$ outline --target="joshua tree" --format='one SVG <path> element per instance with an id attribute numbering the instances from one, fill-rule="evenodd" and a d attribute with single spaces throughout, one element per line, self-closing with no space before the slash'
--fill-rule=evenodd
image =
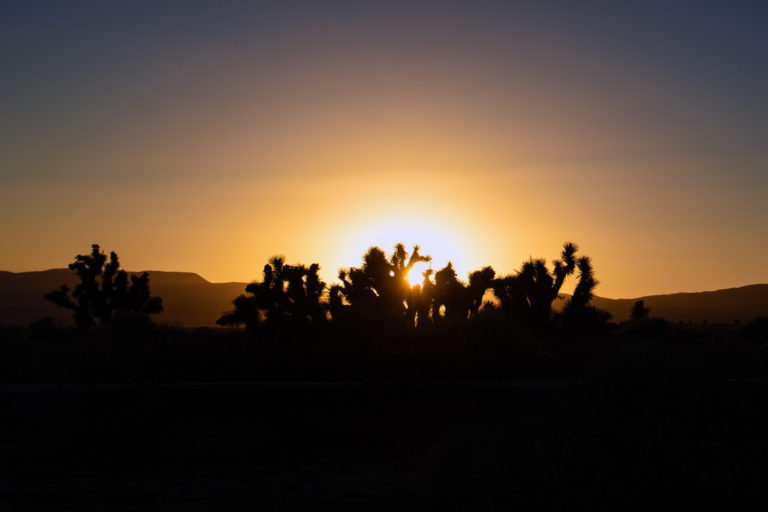
<path id="1" fill-rule="evenodd" d="M 431 261 L 431 257 L 419 255 L 419 247 L 415 246 L 409 256 L 402 242 L 395 245 L 393 255 L 388 259 L 384 251 L 377 247 L 370 247 L 363 257 L 363 264 L 360 268 L 353 267 L 339 272 L 339 278 L 342 284 L 331 286 L 329 303 L 332 315 L 336 318 L 344 316 L 345 307 L 350 308 L 359 317 L 404 317 L 413 319 L 418 307 L 416 298 L 407 278 L 414 265 L 419 262 Z"/>
<path id="2" fill-rule="evenodd" d="M 521 269 L 517 274 L 497 279 L 494 285 L 494 291 L 501 303 L 502 309 L 534 327 L 538 327 L 548 324 L 551 318 L 552 303 L 558 296 L 561 288 L 567 276 L 573 274 L 577 264 L 575 254 L 578 249 L 574 243 L 564 243 L 561 259 L 554 261 L 551 274 L 544 259 L 531 260 L 524 263 Z M 584 270 L 590 270 L 582 276 L 586 279 L 591 278 L 591 268 L 588 257 L 584 264 Z M 595 286 L 587 287 L 586 281 L 584 293 L 579 296 L 584 298 L 587 291 L 591 294 L 591 290 Z"/>
<path id="3" fill-rule="evenodd" d="M 588 306 L 593 297 L 593 292 L 598 283 L 595 279 L 590 257 L 584 256 L 578 259 L 577 265 L 579 272 L 579 280 L 572 296 L 565 309 L 582 309 Z"/>
<path id="4" fill-rule="evenodd" d="M 590 304 L 593 297 L 593 292 L 598 283 L 595 279 L 590 257 L 584 256 L 578 259 L 577 266 L 579 273 L 579 279 L 571 299 L 567 302 L 561 315 L 559 315 L 559 320 L 562 326 L 571 329 L 591 330 L 604 328 L 611 316 L 608 312 L 600 310 Z"/>
<path id="5" fill-rule="evenodd" d="M 326 285 L 318 277 L 319 265 L 314 263 L 307 268 L 303 265 L 286 265 L 283 256 L 274 256 L 263 269 L 263 282 L 249 284 L 245 290 L 249 295 L 241 295 L 234 300 L 235 310 L 225 314 L 216 321 L 220 325 L 230 325 L 245 324 L 247 329 L 251 330 L 263 323 L 274 325 L 284 325 L 288 324 L 299 325 L 324 322 L 326 318 L 325 308 L 320 300 Z"/>
<path id="6" fill-rule="evenodd" d="M 436 320 L 441 317 L 440 310 L 445 318 L 466 318 L 468 308 L 466 290 L 462 282 L 458 280 L 457 275 L 450 261 L 446 266 L 435 273 L 435 283 L 433 295 L 432 310 L 432 319 Z"/>
<path id="7" fill-rule="evenodd" d="M 585 256 L 578 258 L 574 257 L 579 247 L 572 243 L 565 243 L 559 260 L 554 261 L 551 273 L 543 259 L 531 260 L 525 263 L 517 274 L 497 279 L 494 286 L 494 291 L 501 303 L 502 309 L 535 328 L 547 325 L 552 320 L 552 303 L 558 296 L 566 277 L 572 274 L 578 268 L 578 281 L 573 295 L 566 305 L 565 310 L 570 314 L 575 314 L 588 308 L 598 282 L 595 278 L 590 258 Z"/>
<path id="8" fill-rule="evenodd" d="M 643 300 L 637 300 L 634 304 L 630 311 L 630 321 L 639 321 L 649 318 L 650 308 L 645 307 Z"/>
<path id="9" fill-rule="evenodd" d="M 409 325 L 416 325 L 419 327 L 424 327 L 430 322 L 431 318 L 432 305 L 435 297 L 435 284 L 429 279 L 435 272 L 430 268 L 423 272 L 423 279 L 421 284 L 417 283 L 412 286 L 411 293 L 408 299 L 408 303 Z M 411 275 L 411 279 L 415 278 Z"/>
<path id="10" fill-rule="evenodd" d="M 476 315 L 482 305 L 482 300 L 487 290 L 494 286 L 495 270 L 490 266 L 486 266 L 479 270 L 471 272 L 469 276 L 469 283 L 467 289 L 469 311 L 470 315 Z"/>
<path id="11" fill-rule="evenodd" d="M 152 297 L 149 288 L 149 275 L 145 272 L 140 275 L 128 275 L 124 270 L 120 270 L 118 257 L 115 252 L 111 252 L 108 263 L 105 253 L 101 252 L 99 245 L 93 243 L 91 255 L 77 255 L 74 262 L 68 266 L 79 277 L 80 282 L 71 293 L 67 285 L 62 285 L 59 289 L 45 295 L 46 299 L 61 307 L 74 311 L 74 318 L 78 329 L 84 329 L 93 325 L 96 319 L 102 324 L 109 322 L 116 311 L 150 315 L 163 311 L 162 300 L 158 297 Z"/>

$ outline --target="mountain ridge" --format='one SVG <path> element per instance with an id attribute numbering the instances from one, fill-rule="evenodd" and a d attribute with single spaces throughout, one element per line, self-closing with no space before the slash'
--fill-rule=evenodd
<path id="1" fill-rule="evenodd" d="M 708 291 L 670 293 L 618 299 L 595 296 L 592 304 L 611 313 L 614 321 L 620 322 L 626 320 L 635 301 L 642 300 L 651 311 L 651 315 L 677 322 L 695 322 L 728 323 L 748 321 L 761 316 L 768 316 L 768 284 L 760 283 Z M 162 297 L 165 311 L 155 318 L 160 323 L 189 327 L 212 327 L 223 312 L 232 308 L 231 302 L 246 290 L 247 282 L 211 282 L 195 272 L 149 270 L 151 294 Z M 78 283 L 77 277 L 67 268 L 20 272 L 0 271 L 0 324 L 25 325 L 44 316 L 65 322 L 71 321 L 71 313 L 45 300 L 44 295 L 64 284 L 72 288 Z M 555 304 L 556 308 L 564 303 L 568 296 L 564 294 Z M 139 274 L 144 271 L 129 271 L 130 274 Z"/>
<path id="2" fill-rule="evenodd" d="M 161 271 L 148 271 L 151 293 L 163 299 L 164 311 L 155 318 L 159 323 L 189 327 L 212 327 L 223 312 L 231 308 L 231 302 L 245 290 L 246 282 L 213 283 L 193 272 Z M 17 272 L 0 271 L 0 323 L 15 325 L 25 325 L 39 318 L 48 317 L 67 323 L 71 322 L 71 312 L 59 308 L 44 298 L 45 294 L 59 288 L 63 283 L 73 289 L 79 281 L 73 272 L 66 268 L 59 268 L 39 271 Z M 128 271 L 129 274 L 140 274 L 144 271 Z"/>
<path id="3" fill-rule="evenodd" d="M 642 300 L 645 306 L 650 308 L 650 316 L 663 318 L 675 322 L 700 322 L 723 323 L 744 322 L 763 316 L 768 316 L 768 284 L 759 283 L 709 291 L 671 293 L 667 294 L 649 295 L 633 298 L 614 299 L 597 296 L 593 298 L 592 304 L 596 307 L 607 311 L 611 314 L 614 321 L 620 322 L 628 319 L 630 310 L 636 301 Z M 557 301 L 562 304 L 567 296 Z"/>

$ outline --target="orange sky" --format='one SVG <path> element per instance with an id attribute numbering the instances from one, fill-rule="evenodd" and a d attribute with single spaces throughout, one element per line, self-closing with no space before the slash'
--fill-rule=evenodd
<path id="1" fill-rule="evenodd" d="M 218 11 L 140 15 L 147 6 L 108 8 L 85 17 L 64 13 L 6 13 L 7 23 L 26 20 L 27 31 L 6 29 L 1 46 L 20 50 L 0 55 L 9 80 L 0 86 L 6 114 L 0 122 L 0 269 L 16 271 L 63 267 L 94 243 L 118 253 L 125 268 L 194 271 L 212 281 L 258 280 L 267 257 L 283 253 L 289 262 L 319 262 L 327 279 L 333 279 L 339 267 L 357 264 L 368 246 L 376 243 L 389 252 L 394 242 L 416 243 L 435 258 L 434 268 L 452 259 L 461 275 L 488 264 L 507 274 L 529 257 L 556 258 L 564 241 L 575 241 L 594 261 L 601 296 L 617 297 L 723 288 L 768 281 L 765 192 L 768 188 L 764 54 L 753 50 L 759 27 L 728 24 L 718 11 L 661 22 L 652 13 L 602 12 L 589 20 L 566 8 L 560 17 L 544 15 L 531 6 L 513 14 L 493 2 L 486 13 L 465 5 L 448 12 L 353 9 L 348 4 L 320 12 L 311 7 L 283 11 L 278 3 L 258 15 L 229 8 Z M 622 32 L 608 28 L 632 19 Z"/>

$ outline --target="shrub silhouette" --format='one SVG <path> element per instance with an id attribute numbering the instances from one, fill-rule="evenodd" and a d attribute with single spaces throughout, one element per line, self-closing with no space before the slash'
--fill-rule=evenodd
<path id="1" fill-rule="evenodd" d="M 659 340 L 669 338 L 672 332 L 672 324 L 668 321 L 662 318 L 652 317 L 650 314 L 650 308 L 646 307 L 643 300 L 637 300 L 630 309 L 630 316 L 628 321 L 622 323 L 623 326 L 627 327 L 627 332 L 630 337 L 637 339 L 642 339 L 646 340 L 653 339 Z"/>
<path id="2" fill-rule="evenodd" d="M 630 311 L 630 321 L 637 321 L 644 320 L 649 318 L 650 308 L 645 307 L 643 300 L 637 300 L 634 304 Z"/>
<path id="3" fill-rule="evenodd" d="M 244 324 L 248 330 L 252 331 L 261 324 L 277 326 L 316 324 L 326 321 L 326 306 L 320 301 L 326 284 L 318 277 L 319 265 L 315 263 L 307 267 L 303 265 L 287 265 L 283 256 L 276 256 L 271 258 L 264 268 L 262 282 L 249 284 L 245 290 L 249 295 L 241 295 L 234 300 L 235 311 L 224 314 L 216 323 L 223 326 Z"/>
<path id="4" fill-rule="evenodd" d="M 742 328 L 741 333 L 743 336 L 754 341 L 763 342 L 768 342 L 768 318 L 761 317 L 749 322 Z"/>
<path id="5" fill-rule="evenodd" d="M 149 277 L 146 271 L 139 276 L 133 275 L 129 276 L 120 266 L 117 254 L 111 251 L 108 263 L 106 254 L 100 251 L 99 245 L 93 243 L 91 253 L 86 255 L 77 255 L 74 262 L 68 266 L 79 278 L 80 282 L 71 293 L 67 285 L 62 285 L 59 289 L 45 295 L 45 298 L 59 306 L 73 311 L 76 325 L 81 330 L 94 325 L 97 319 L 100 324 L 110 323 L 114 313 L 142 315 L 149 315 L 162 312 L 163 308 L 161 298 L 151 296 L 149 286 Z"/>

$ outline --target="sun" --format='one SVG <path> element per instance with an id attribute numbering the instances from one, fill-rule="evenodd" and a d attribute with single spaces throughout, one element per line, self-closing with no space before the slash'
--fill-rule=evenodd
<path id="1" fill-rule="evenodd" d="M 470 266 L 471 253 L 462 232 L 462 225 L 454 220 L 447 214 L 441 215 L 436 212 L 390 209 L 377 210 L 363 215 L 348 226 L 343 236 L 344 240 L 340 247 L 343 253 L 339 259 L 344 267 L 360 266 L 362 256 L 370 246 L 378 246 L 390 256 L 396 243 L 403 243 L 410 254 L 414 246 L 418 244 L 420 255 L 433 257 L 431 262 L 420 262 L 414 266 L 406 278 L 411 286 L 422 284 L 424 277 L 422 273 L 431 268 L 436 271 L 445 266 L 448 262 L 452 263 L 460 278 L 465 279 Z"/>
<path id="2" fill-rule="evenodd" d="M 427 270 L 432 268 L 431 262 L 419 262 L 414 265 L 405 278 L 409 283 L 411 287 L 422 284 L 424 280 L 424 274 Z"/>

